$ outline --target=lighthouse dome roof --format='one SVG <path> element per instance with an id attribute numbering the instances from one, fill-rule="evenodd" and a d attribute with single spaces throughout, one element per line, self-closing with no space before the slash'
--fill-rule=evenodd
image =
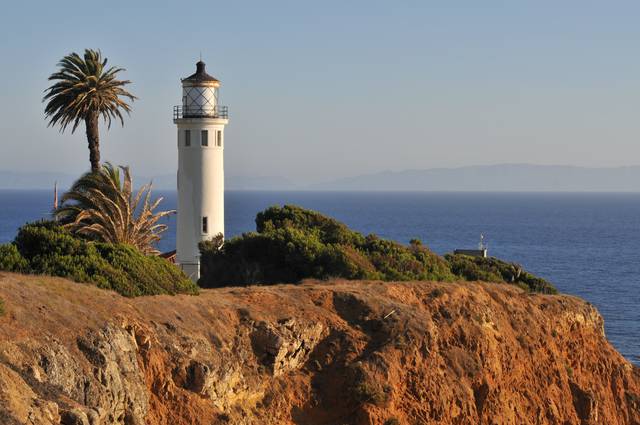
<path id="1" fill-rule="evenodd" d="M 203 61 L 199 60 L 196 64 L 196 72 L 193 74 L 181 80 L 183 84 L 190 85 L 210 85 L 219 86 L 220 81 L 214 77 L 208 74 L 205 69 L 206 65 Z"/>

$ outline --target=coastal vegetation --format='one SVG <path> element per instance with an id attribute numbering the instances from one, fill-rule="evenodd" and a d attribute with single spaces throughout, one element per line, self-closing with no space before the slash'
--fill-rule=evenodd
<path id="1" fill-rule="evenodd" d="M 127 297 L 146 295 L 187 293 L 196 295 L 198 287 L 188 279 L 181 270 L 162 258 L 154 255 L 145 255 L 135 247 L 125 244 L 93 241 L 73 234 L 67 229 L 52 221 L 41 221 L 23 226 L 12 243 L 0 246 L 0 269 L 7 271 L 65 277 L 75 281 L 94 284 L 100 288 L 114 290 Z"/>
<path id="2" fill-rule="evenodd" d="M 496 259 L 447 254 L 442 258 L 416 239 L 405 245 L 373 235 L 365 236 L 348 228 L 345 224 L 317 212 L 290 205 L 270 207 L 256 216 L 256 231 L 223 241 L 222 234 L 201 243 L 201 277 L 198 285 L 205 287 L 258 284 L 295 283 L 307 278 L 325 279 L 338 278 L 353 280 L 414 281 L 480 281 L 514 284 L 527 291 L 555 294 L 557 290 L 548 282 L 523 270 L 521 266 Z M 80 282 L 92 283 L 101 288 L 114 290 L 125 296 L 186 293 L 195 294 L 199 289 L 181 270 L 164 259 L 123 240 L 103 237 L 115 220 L 91 222 L 91 214 L 82 214 L 92 209 L 79 202 L 74 210 L 57 211 L 62 221 L 41 221 L 23 226 L 12 243 L 0 246 L 0 270 L 65 277 Z M 102 211 L 108 217 L 114 214 L 121 218 L 123 210 L 133 214 L 137 207 L 130 206 L 117 212 Z M 112 198 L 122 185 L 110 186 Z M 113 207 L 117 202 L 107 196 L 104 202 Z M 118 171 L 106 163 L 102 170 Z M 141 210 L 154 205 L 146 200 Z M 76 198 L 76 202 L 90 199 Z M 431 294 L 436 299 L 440 294 Z M 96 177 L 95 172 L 87 175 Z"/>
<path id="3" fill-rule="evenodd" d="M 288 205 L 283 207 L 272 207 L 258 214 L 256 220 L 257 230 L 229 240 L 222 244 L 219 237 L 201 244 L 201 285 L 206 287 L 239 284 L 293 282 L 312 277 L 318 278 L 339 277 L 350 279 L 416 280 L 431 280 L 450 281 L 454 279 L 445 260 L 421 246 L 413 246 L 409 249 L 395 242 L 384 240 L 372 235 L 366 237 L 349 229 L 346 225 L 313 211 Z"/>
<path id="4" fill-rule="evenodd" d="M 4 244 L 0 245 L 0 270 L 15 272 L 26 272 L 29 267 L 27 260 L 21 255 L 17 248 L 15 244 L 9 243 L 11 244 Z"/>
<path id="5" fill-rule="evenodd" d="M 125 69 L 117 67 L 107 67 L 108 58 L 103 58 L 100 50 L 85 49 L 83 57 L 76 53 L 72 53 L 64 57 L 58 64 L 59 70 L 49 76 L 49 81 L 56 81 L 47 90 L 42 102 L 47 102 L 45 108 L 45 115 L 49 120 L 49 126 L 59 125 L 62 132 L 71 124 L 71 133 L 75 132 L 80 123 L 84 121 L 90 157 L 91 171 L 98 172 L 100 168 L 100 154 L 99 121 L 101 116 L 109 129 L 113 120 L 117 119 L 124 126 L 123 111 L 129 114 L 131 110 L 130 105 L 123 99 L 135 100 L 136 97 L 123 88 L 131 81 L 117 79 L 117 75 Z"/>
<path id="6" fill-rule="evenodd" d="M 97 172 L 88 172 L 75 182 L 70 190 L 62 196 L 62 205 L 53 212 L 55 221 L 43 221 L 27 224 L 20 228 L 12 243 L 0 245 L 0 270 L 22 273 L 57 276 L 115 291 L 127 297 L 150 295 L 186 293 L 195 295 L 199 289 L 179 268 L 157 255 L 155 244 L 166 229 L 166 225 L 158 222 L 173 211 L 155 211 L 163 198 L 151 202 L 151 185 L 145 185 L 134 194 L 131 175 L 128 167 L 115 167 L 106 162 Z"/>
<path id="7" fill-rule="evenodd" d="M 62 197 L 60 206 L 53 214 L 59 222 L 72 233 L 84 236 L 90 239 L 108 243 L 131 245 L 145 254 L 157 254 L 155 243 L 160 240 L 162 234 L 168 227 L 158 221 L 176 211 L 155 211 L 163 199 L 162 197 L 151 202 L 151 184 L 144 185 L 134 195 L 131 175 L 128 167 L 117 167 L 105 162 L 97 172 L 89 172 L 80 177 Z"/>
<path id="8" fill-rule="evenodd" d="M 345 224 L 317 212 L 290 205 L 270 207 L 256 216 L 256 231 L 232 238 L 223 243 L 220 235 L 200 244 L 201 256 L 201 273 L 200 286 L 213 287 L 233 285 L 266 284 L 285 282 L 295 283 L 307 278 L 329 279 L 334 278 L 394 281 L 425 280 L 437 281 L 478 280 L 515 284 L 529 291 L 548 293 L 556 293 L 556 289 L 549 283 L 524 271 L 519 265 L 502 261 L 494 258 L 485 259 L 456 255 L 448 255 L 444 258 L 434 253 L 415 238 L 408 246 L 373 235 L 365 236 L 348 228 Z"/>
<path id="9" fill-rule="evenodd" d="M 450 265 L 452 272 L 458 276 L 462 277 L 466 280 L 472 281 L 505 282 L 515 284 L 529 291 L 554 294 L 558 292 L 549 282 L 526 271 L 519 265 L 515 263 L 510 263 L 494 258 L 475 257 L 464 255 L 445 254 L 445 258 Z"/>

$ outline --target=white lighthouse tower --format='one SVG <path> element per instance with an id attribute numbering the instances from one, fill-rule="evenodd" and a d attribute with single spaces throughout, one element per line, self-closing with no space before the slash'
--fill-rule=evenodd
<path id="1" fill-rule="evenodd" d="M 177 126 L 178 156 L 178 166 L 177 187 L 178 191 L 176 261 L 189 277 L 196 281 L 200 275 L 200 255 L 198 247 L 199 242 L 224 232 L 224 171 L 223 162 L 224 140 L 224 129 L 228 121 L 228 108 L 218 104 L 220 81 L 205 72 L 205 62 L 199 61 L 194 74 L 182 80 L 182 105 L 174 106 L 174 122 Z"/>

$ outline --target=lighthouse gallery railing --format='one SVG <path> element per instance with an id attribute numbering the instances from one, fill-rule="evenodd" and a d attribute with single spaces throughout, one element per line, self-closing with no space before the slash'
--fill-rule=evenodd
<path id="1" fill-rule="evenodd" d="M 198 118 L 202 117 L 211 118 L 219 118 L 228 119 L 228 107 L 219 105 L 215 106 L 192 106 L 176 105 L 173 110 L 173 119 L 192 118 Z"/>

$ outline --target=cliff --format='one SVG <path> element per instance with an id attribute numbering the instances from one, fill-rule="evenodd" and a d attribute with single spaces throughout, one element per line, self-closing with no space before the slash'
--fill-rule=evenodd
<path id="1" fill-rule="evenodd" d="M 0 277 L 0 295 L 6 310 L 0 318 L 0 424 L 169 424 L 560 424 L 640 424 L 640 372 L 614 350 L 604 336 L 602 318 L 590 304 L 570 296 L 528 294 L 510 285 L 466 283 L 307 282 L 303 284 L 205 290 L 198 296 L 161 296 L 127 299 L 116 294 L 61 279 L 3 273 Z"/>

